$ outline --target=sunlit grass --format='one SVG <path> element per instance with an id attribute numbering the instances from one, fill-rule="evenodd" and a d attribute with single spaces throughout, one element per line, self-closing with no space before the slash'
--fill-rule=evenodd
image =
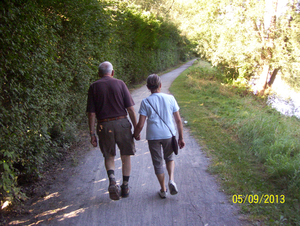
<path id="1" fill-rule="evenodd" d="M 299 199 L 300 187 L 300 123 L 297 119 L 284 116 L 266 105 L 266 100 L 254 96 L 243 89 L 226 84 L 223 78 L 222 73 L 203 60 L 197 63 L 176 79 L 170 90 L 175 96 L 181 108 L 181 114 L 188 123 L 192 133 L 213 160 L 209 168 L 210 172 L 217 175 L 223 187 L 231 199 L 234 194 L 245 196 L 252 194 L 263 195 L 261 194 L 286 195 L 285 203 L 259 204 L 241 204 L 241 211 L 249 215 L 249 219 L 254 221 L 261 220 L 270 225 L 291 224 L 300 223 L 298 212 L 300 212 Z"/>

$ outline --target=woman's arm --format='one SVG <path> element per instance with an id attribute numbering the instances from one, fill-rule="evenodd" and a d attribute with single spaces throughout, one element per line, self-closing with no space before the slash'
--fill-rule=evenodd
<path id="1" fill-rule="evenodd" d="M 136 126 L 134 132 L 134 137 L 136 140 L 140 140 L 140 133 L 143 128 L 144 124 L 145 124 L 146 116 L 142 115 L 139 116 L 139 121 Z"/>
<path id="2" fill-rule="evenodd" d="M 181 150 L 185 145 L 185 143 L 183 139 L 183 127 L 182 122 L 179 111 L 173 113 L 177 127 L 178 133 L 179 133 L 178 144 Z"/>

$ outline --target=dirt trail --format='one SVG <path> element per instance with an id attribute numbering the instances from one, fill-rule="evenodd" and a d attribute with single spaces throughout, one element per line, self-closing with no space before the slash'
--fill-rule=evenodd
<path id="1" fill-rule="evenodd" d="M 117 201 L 110 200 L 107 192 L 108 182 L 102 155 L 100 153 L 99 148 L 94 148 L 90 145 L 86 145 L 87 152 L 79 161 L 78 166 L 68 169 L 61 169 L 54 183 L 48 185 L 45 197 L 34 200 L 28 208 L 28 214 L 11 220 L 9 225 L 93 225 L 120 225 L 124 226 L 147 225 L 176 225 L 180 226 L 187 225 L 207 226 L 218 225 L 244 225 L 245 222 L 239 220 L 238 210 L 220 190 L 213 176 L 206 172 L 209 162 L 201 148 L 185 127 L 184 136 L 186 146 L 175 159 L 175 178 L 179 191 L 178 195 L 169 196 L 165 199 L 160 199 L 157 193 L 159 186 L 153 168 L 145 136 L 145 126 L 141 135 L 141 141 L 136 142 L 137 153 L 132 159 L 132 174 L 130 178 L 131 197 Z M 162 92 L 168 93 L 169 86 L 178 75 L 187 68 L 192 65 L 192 61 L 162 76 Z M 141 100 L 150 94 L 144 85 L 132 93 L 136 105 L 134 109 L 138 110 Z M 120 182 L 122 177 L 119 153 L 116 158 L 116 179 Z"/>

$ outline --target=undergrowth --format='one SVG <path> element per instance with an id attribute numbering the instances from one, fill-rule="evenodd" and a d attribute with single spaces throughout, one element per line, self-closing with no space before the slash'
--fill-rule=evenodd
<path id="1" fill-rule="evenodd" d="M 255 96 L 244 87 L 239 87 L 232 83 L 227 83 L 223 73 L 206 62 L 199 60 L 189 69 L 176 79 L 171 88 L 171 92 L 175 95 L 181 108 L 181 112 L 193 134 L 213 160 L 209 168 L 210 173 L 219 175 L 219 180 L 228 194 L 232 203 L 232 195 L 240 195 L 244 198 L 248 195 L 273 195 L 279 197 L 284 196 L 284 200 L 275 200 L 270 203 L 248 203 L 240 204 L 241 212 L 247 214 L 254 223 L 263 222 L 270 225 L 300 225 L 300 219 L 299 214 L 300 210 L 299 200 L 300 196 L 300 122 L 297 118 L 285 116 L 266 105 L 266 100 L 262 97 Z"/>

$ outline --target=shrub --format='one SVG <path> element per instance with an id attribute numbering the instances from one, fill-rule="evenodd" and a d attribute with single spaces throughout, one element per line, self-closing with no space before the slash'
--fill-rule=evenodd
<path id="1" fill-rule="evenodd" d="M 17 195 L 19 191 L 16 185 L 38 177 L 42 171 L 44 162 L 61 155 L 59 150 L 68 148 L 68 144 L 76 139 L 77 125 L 85 118 L 86 98 L 89 84 L 98 78 L 97 73 L 97 67 L 100 62 L 108 60 L 112 62 L 116 71 L 116 76 L 128 83 L 136 83 L 143 80 L 151 73 L 159 71 L 176 64 L 184 55 L 183 49 L 185 38 L 180 37 L 177 28 L 172 24 L 157 18 L 150 14 L 144 14 L 122 3 L 91 0 L 34 0 L 30 1 L 14 0 L 5 0 L 0 2 L 0 43 L 0 60 L 1 64 L 0 77 L 0 94 L 1 98 L 0 115 L 1 138 L 0 151 L 0 190 L 3 197 Z"/>

